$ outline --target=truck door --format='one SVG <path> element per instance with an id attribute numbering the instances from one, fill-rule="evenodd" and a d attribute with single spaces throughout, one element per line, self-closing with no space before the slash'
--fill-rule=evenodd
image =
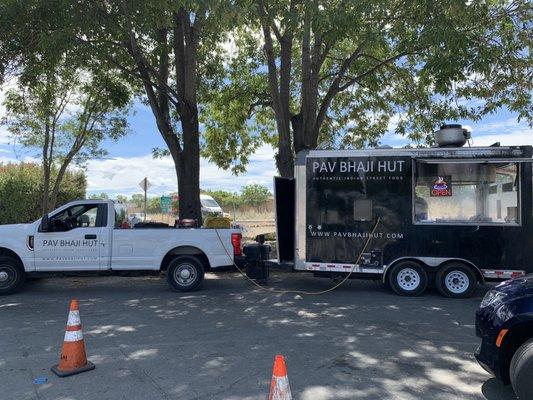
<path id="1" fill-rule="evenodd" d="M 34 248 L 35 266 L 37 271 L 65 271 L 98 270 L 100 266 L 100 253 L 105 252 L 109 235 L 106 228 L 107 222 L 107 205 L 100 203 L 76 204 L 49 216 L 49 231 L 43 232 L 40 225 L 35 234 L 35 243 Z"/>

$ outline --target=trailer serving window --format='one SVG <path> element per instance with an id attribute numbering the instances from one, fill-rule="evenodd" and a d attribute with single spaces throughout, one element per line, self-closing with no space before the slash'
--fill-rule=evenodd
<path id="1" fill-rule="evenodd" d="M 507 161 L 449 160 L 416 160 L 414 171 L 413 216 L 414 223 L 423 224 L 520 225 L 519 192 L 520 188 L 519 171 L 519 164 Z"/>

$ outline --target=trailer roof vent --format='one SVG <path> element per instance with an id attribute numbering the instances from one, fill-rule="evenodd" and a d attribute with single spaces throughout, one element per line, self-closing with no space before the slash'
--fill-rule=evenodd
<path id="1" fill-rule="evenodd" d="M 471 138 L 471 134 L 468 130 L 463 128 L 461 124 L 443 124 L 438 131 L 435 132 L 435 140 L 438 147 L 461 147 Z"/>

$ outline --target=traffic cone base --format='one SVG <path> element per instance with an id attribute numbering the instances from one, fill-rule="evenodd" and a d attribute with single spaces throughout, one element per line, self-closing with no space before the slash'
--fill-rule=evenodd
<path id="1" fill-rule="evenodd" d="M 63 371 L 59 370 L 59 364 L 55 365 L 51 367 L 51 371 L 55 373 L 57 376 L 61 377 L 65 377 L 77 374 L 95 369 L 95 365 L 89 361 L 87 361 L 86 365 L 77 369 L 68 371 Z"/>
<path id="2" fill-rule="evenodd" d="M 66 330 L 59 363 L 51 368 L 52 372 L 61 377 L 65 377 L 94 369 L 96 366 L 87 360 L 83 335 L 77 300 L 72 300 L 70 308 Z"/>

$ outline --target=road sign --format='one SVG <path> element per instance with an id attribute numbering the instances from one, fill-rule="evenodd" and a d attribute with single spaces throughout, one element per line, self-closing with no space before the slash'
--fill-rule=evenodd
<path id="1" fill-rule="evenodd" d="M 148 180 L 146 177 L 140 182 L 139 181 L 139 186 L 140 186 L 142 190 L 146 192 L 152 185 Z"/>
<path id="2" fill-rule="evenodd" d="M 160 206 L 163 213 L 170 213 L 171 211 L 172 201 L 172 197 L 168 196 L 161 196 L 160 199 Z"/>

